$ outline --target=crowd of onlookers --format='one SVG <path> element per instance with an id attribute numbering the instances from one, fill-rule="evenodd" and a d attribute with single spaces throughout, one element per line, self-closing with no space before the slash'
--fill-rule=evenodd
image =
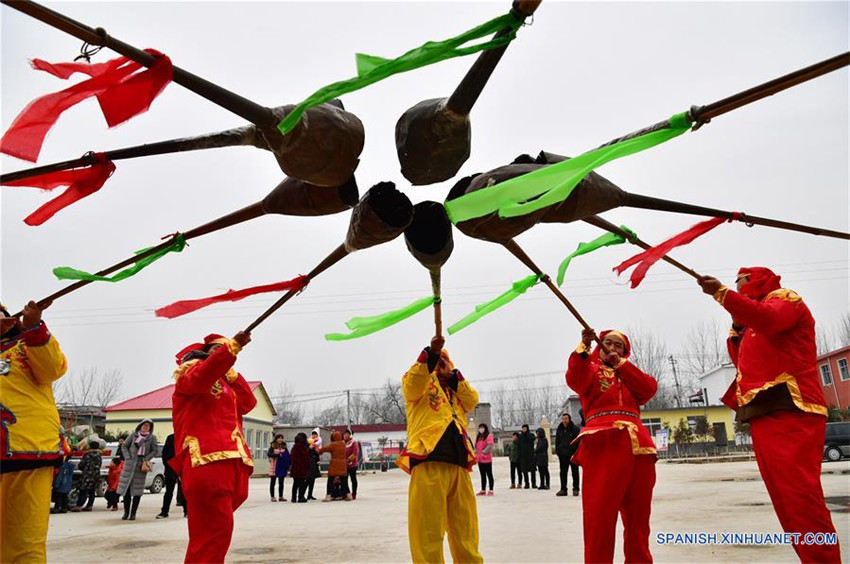
<path id="1" fill-rule="evenodd" d="M 521 431 L 512 433 L 511 441 L 505 445 L 504 452 L 510 462 L 510 489 L 527 489 L 550 490 L 549 458 L 550 445 L 544 429 L 540 427 L 532 434 L 528 425 L 521 426 Z M 578 447 L 577 438 L 581 428 L 572 422 L 571 415 L 564 413 L 556 431 L 555 452 L 559 459 L 560 488 L 556 496 L 569 496 L 568 481 L 571 474 L 573 495 L 578 497 L 580 489 L 578 465 L 573 462 L 572 458 Z M 481 479 L 481 488 L 477 495 L 482 496 L 494 496 L 494 479 L 492 469 L 492 460 L 495 441 L 487 425 L 482 423 L 479 427 L 475 443 L 477 462 Z M 539 475 L 539 487 L 536 481 Z"/>

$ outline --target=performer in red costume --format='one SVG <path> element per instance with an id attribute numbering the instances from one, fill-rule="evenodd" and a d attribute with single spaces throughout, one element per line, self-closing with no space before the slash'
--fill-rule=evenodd
<path id="1" fill-rule="evenodd" d="M 653 562 L 649 547 L 651 499 L 655 481 L 656 448 L 648 432 L 641 422 L 639 408 L 653 397 L 657 389 L 657 382 L 628 361 L 631 351 L 628 337 L 618 331 L 608 330 L 600 334 L 605 353 L 598 346 L 590 353 L 590 348 L 596 337 L 594 330 L 584 330 L 582 334 L 582 341 L 570 357 L 566 377 L 567 385 L 579 395 L 587 424 L 578 436 L 581 442 L 574 459 L 582 467 L 585 478 L 582 496 L 585 561 L 591 563 L 609 563 L 613 561 L 618 512 L 623 520 L 625 562 Z"/>
<path id="2" fill-rule="evenodd" d="M 250 334 L 239 332 L 231 340 L 216 334 L 208 335 L 202 343 L 196 343 L 185 348 L 177 356 L 179 367 L 175 372 L 176 384 L 172 402 L 175 434 L 175 455 L 170 463 L 181 479 L 188 510 L 189 542 L 185 558 L 186 563 L 223 563 L 231 541 L 234 523 L 233 514 L 248 496 L 248 481 L 253 469 L 253 462 L 243 434 L 241 418 L 256 406 L 256 400 L 244 377 L 233 369 L 237 354 L 250 340 Z"/>
<path id="3" fill-rule="evenodd" d="M 698 281 L 704 292 L 713 296 L 732 316 L 732 329 L 727 343 L 730 356 L 739 371 L 721 401 L 736 412 L 736 420 L 749 423 L 758 466 L 778 518 L 786 533 L 836 533 L 825 503 L 820 479 L 827 417 L 827 410 L 816 367 L 815 321 L 801 297 L 793 291 L 781 288 L 780 277 L 765 267 L 740 268 L 737 279 L 737 292 L 731 290 L 712 277 L 703 277 Z M 840 547 L 836 544 L 823 545 L 796 543 L 794 548 L 802 562 L 840 562 Z"/>

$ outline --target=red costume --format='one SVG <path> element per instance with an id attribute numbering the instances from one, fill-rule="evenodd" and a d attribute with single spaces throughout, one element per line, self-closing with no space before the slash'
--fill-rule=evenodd
<path id="1" fill-rule="evenodd" d="M 623 522 L 625 562 L 652 562 L 649 546 L 651 498 L 655 482 L 656 449 L 648 432 L 641 422 L 639 408 L 653 397 L 657 389 L 657 381 L 627 361 L 631 351 L 628 338 L 619 332 L 604 331 L 599 335 L 602 340 L 609 334 L 618 336 L 624 343 L 625 351 L 617 367 L 611 367 L 601 360 L 598 346 L 591 354 L 582 342 L 570 358 L 566 377 L 567 385 L 579 394 L 587 424 L 579 435 L 581 442 L 574 459 L 583 469 L 585 478 L 582 501 L 585 554 L 585 562 L 601 563 L 613 561 L 617 515 L 621 514 Z"/>
<path id="2" fill-rule="evenodd" d="M 780 278 L 767 268 L 741 268 L 737 276 L 750 278 L 737 292 L 721 287 L 713 296 L 733 317 L 733 326 L 728 342 L 729 355 L 739 371 L 722 401 L 736 412 L 736 420 L 750 423 L 751 435 L 759 469 L 783 530 L 789 533 L 836 533 L 825 504 L 820 478 L 824 444 L 827 410 L 816 367 L 815 322 L 807 306 L 795 292 L 780 287 Z M 840 550 L 837 542 L 833 545 L 806 545 L 801 542 L 793 546 L 802 562 L 840 562 Z"/>
<path id="3" fill-rule="evenodd" d="M 232 368 L 241 347 L 233 341 L 217 335 L 210 335 L 201 343 L 189 346 L 178 354 L 178 362 L 189 356 L 175 372 L 176 384 L 173 400 L 173 412 L 176 454 L 170 463 L 181 478 L 188 511 L 189 542 L 184 562 L 222 563 L 230 545 L 234 523 L 232 514 L 248 497 L 248 480 L 253 470 L 253 462 L 243 435 L 242 417 L 256 406 L 256 400 L 246 380 Z M 189 359 L 210 344 L 222 344 L 204 359 Z"/>

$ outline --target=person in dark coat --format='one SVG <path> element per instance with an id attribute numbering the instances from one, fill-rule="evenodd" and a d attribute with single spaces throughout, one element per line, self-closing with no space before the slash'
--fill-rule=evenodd
<path id="1" fill-rule="evenodd" d="M 177 505 L 183 507 L 184 518 L 187 514 L 185 500 L 183 496 L 182 487 L 179 477 L 168 462 L 175 456 L 174 435 L 172 432 L 166 439 L 162 452 L 162 458 L 165 468 L 165 492 L 163 498 L 163 503 L 160 514 L 156 515 L 156 519 L 163 519 L 169 517 L 169 512 L 174 493 L 175 485 L 177 489 Z"/>
<path id="2" fill-rule="evenodd" d="M 306 503 L 307 479 L 311 469 L 310 450 L 307 445 L 307 437 L 305 433 L 298 433 L 295 437 L 293 446 L 290 455 L 291 459 L 290 474 L 293 479 L 291 502 Z"/>
<path id="3" fill-rule="evenodd" d="M 522 427 L 519 437 L 519 452 L 521 476 L 521 482 L 524 482 L 524 488 L 528 489 L 532 487 L 536 488 L 536 471 L 534 448 L 534 435 L 530 433 L 529 425 L 525 424 Z M 530 474 L 530 485 L 529 484 L 529 472 Z"/>
<path id="4" fill-rule="evenodd" d="M 516 432 L 512 433 L 511 441 L 505 445 L 505 455 L 509 457 L 511 484 L 510 489 L 516 489 L 516 479 L 518 475 L 521 488 L 522 484 L 522 475 L 520 470 L 519 455 L 519 433 Z"/>
<path id="5" fill-rule="evenodd" d="M 95 494 L 100 477 L 100 471 L 102 463 L 102 457 L 99 442 L 93 441 L 87 444 L 88 448 L 77 467 L 81 474 L 78 486 L 78 495 L 75 507 L 70 510 L 73 512 L 92 511 L 95 498 Z"/>
<path id="6" fill-rule="evenodd" d="M 579 466 L 571 461 L 572 457 L 578 448 L 578 444 L 573 444 L 573 442 L 578 436 L 580 428 L 572 422 L 571 417 L 567 412 L 562 415 L 562 420 L 556 431 L 556 438 L 555 451 L 559 459 L 560 479 L 560 489 L 555 496 L 568 496 L 568 477 L 570 472 L 572 473 L 573 489 L 573 496 L 579 496 Z"/>
<path id="7" fill-rule="evenodd" d="M 153 431 L 153 421 L 145 418 L 136 428 L 133 434 L 127 437 L 122 446 L 122 451 L 125 461 L 119 482 L 118 494 L 123 496 L 124 513 L 122 520 L 135 520 L 137 510 L 145 487 L 146 473 L 142 472 L 143 462 L 150 462 L 156 455 L 158 443 Z"/>
<path id="8" fill-rule="evenodd" d="M 550 476 L 548 468 L 549 450 L 549 441 L 543 428 L 538 428 L 536 431 L 537 440 L 534 452 L 535 456 L 535 463 L 540 475 L 540 490 L 546 490 L 550 489 Z"/>
<path id="9" fill-rule="evenodd" d="M 322 476 L 319 465 L 320 459 L 320 454 L 313 448 L 309 448 L 310 464 L 310 470 L 308 474 L 307 481 L 308 492 L 307 499 L 310 500 L 314 500 L 318 499 L 313 496 L 313 491 L 316 479 Z M 321 445 L 321 438 L 317 431 L 313 430 L 312 435 L 313 445 L 317 444 Z"/>

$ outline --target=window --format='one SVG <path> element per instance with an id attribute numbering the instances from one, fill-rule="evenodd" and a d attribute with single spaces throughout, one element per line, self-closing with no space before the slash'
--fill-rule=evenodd
<path id="1" fill-rule="evenodd" d="M 830 367 L 827 363 L 820 366 L 820 370 L 823 386 L 832 386 L 832 377 Z"/>
<path id="2" fill-rule="evenodd" d="M 647 419 L 642 419 L 642 422 L 649 432 L 651 437 L 655 437 L 656 432 L 662 430 L 661 418 L 649 418 Z"/>
<path id="3" fill-rule="evenodd" d="M 840 381 L 847 381 L 850 377 L 850 370 L 848 370 L 848 362 L 846 358 L 842 358 L 837 361 L 840 377 Z"/>
<path id="4" fill-rule="evenodd" d="M 263 458 L 267 458 L 267 452 L 266 448 L 270 443 L 270 433 L 267 431 L 263 433 L 264 441 L 261 447 L 262 456 Z"/>
<path id="5" fill-rule="evenodd" d="M 248 428 L 246 432 L 246 441 L 248 448 L 249 451 L 253 451 L 254 442 L 253 437 L 253 429 Z"/>

